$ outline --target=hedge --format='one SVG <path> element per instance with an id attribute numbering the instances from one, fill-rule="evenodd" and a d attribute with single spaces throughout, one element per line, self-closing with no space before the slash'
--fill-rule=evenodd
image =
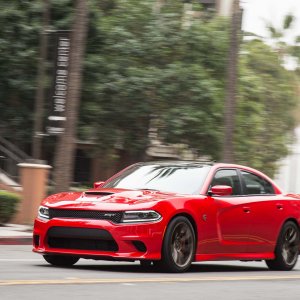
<path id="1" fill-rule="evenodd" d="M 9 221 L 16 211 L 18 202 L 19 202 L 20 198 L 21 197 L 17 194 L 16 194 L 9 192 L 0 190 L 0 224 L 3 224 L 8 222 Z"/>

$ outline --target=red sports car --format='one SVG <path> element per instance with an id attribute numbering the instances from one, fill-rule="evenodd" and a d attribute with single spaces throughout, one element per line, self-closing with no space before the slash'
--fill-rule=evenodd
<path id="1" fill-rule="evenodd" d="M 139 260 L 143 266 L 156 265 L 170 272 L 182 272 L 187 270 L 193 261 L 232 260 L 264 260 L 271 270 L 291 270 L 296 264 L 299 252 L 300 196 L 294 195 L 285 195 L 270 178 L 258 171 L 244 166 L 230 164 L 191 162 L 169 162 L 138 163 L 130 166 L 106 181 L 95 183 L 95 188 L 84 192 L 66 192 L 50 196 L 42 202 L 34 226 L 34 251 L 43 255 L 46 261 L 53 265 L 68 266 L 75 264 L 80 258 L 103 260 L 123 260 L 132 261 Z"/>

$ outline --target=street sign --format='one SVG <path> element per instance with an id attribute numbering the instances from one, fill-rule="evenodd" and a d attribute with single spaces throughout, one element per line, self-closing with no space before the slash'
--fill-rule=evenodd
<path id="1" fill-rule="evenodd" d="M 70 31 L 56 31 L 56 54 L 54 72 L 54 79 L 53 88 L 51 94 L 51 101 L 52 106 L 50 114 L 48 117 L 48 121 L 47 131 L 49 135 L 59 135 L 63 133 L 65 128 L 66 116 L 66 112 L 68 85 L 69 72 L 70 56 L 70 49 L 71 45 L 70 36 Z"/>

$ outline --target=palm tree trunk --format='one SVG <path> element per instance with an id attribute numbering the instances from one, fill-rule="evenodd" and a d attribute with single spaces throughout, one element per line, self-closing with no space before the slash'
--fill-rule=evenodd
<path id="1" fill-rule="evenodd" d="M 43 22 L 42 31 L 40 37 L 40 55 L 38 67 L 37 85 L 37 89 L 35 97 L 35 113 L 33 134 L 32 149 L 32 157 L 38 160 L 42 159 L 42 140 L 43 122 L 44 110 L 45 94 L 46 68 L 45 68 L 47 56 L 48 42 L 48 38 L 46 30 L 48 29 L 50 21 L 50 5 L 49 0 L 43 0 Z"/>
<path id="2" fill-rule="evenodd" d="M 230 45 L 228 63 L 227 80 L 226 95 L 224 113 L 224 130 L 223 153 L 223 162 L 234 163 L 234 132 L 235 122 L 236 100 L 237 71 L 238 59 L 240 37 L 241 21 L 241 11 L 239 3 L 239 0 L 234 0 L 233 7 L 233 11 L 231 24 L 231 28 Z"/>
<path id="3" fill-rule="evenodd" d="M 154 4 L 153 9 L 153 13 L 155 14 L 159 14 L 161 11 L 162 6 L 165 4 L 165 0 L 156 0 L 156 2 Z"/>
<path id="4" fill-rule="evenodd" d="M 74 166 L 74 156 L 76 148 L 76 133 L 78 116 L 78 112 L 80 101 L 82 81 L 83 55 L 84 56 L 86 40 L 88 19 L 88 13 L 87 0 L 77 0 L 73 27 L 71 37 L 71 48 L 69 72 L 69 83 L 67 95 L 66 114 L 66 125 L 64 134 L 60 136 L 57 146 L 55 159 L 54 180 L 56 184 L 55 192 L 67 191 L 69 188 L 73 178 Z"/>

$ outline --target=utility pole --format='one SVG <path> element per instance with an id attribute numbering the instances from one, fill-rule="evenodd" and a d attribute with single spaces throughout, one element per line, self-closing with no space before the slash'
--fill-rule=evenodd
<path id="1" fill-rule="evenodd" d="M 50 7 L 49 0 L 43 0 L 43 12 L 42 31 L 40 35 L 40 54 L 38 66 L 37 83 L 37 88 L 35 98 L 35 111 L 34 124 L 32 146 L 32 157 L 35 159 L 40 160 L 42 155 L 42 148 L 43 126 L 44 107 L 45 97 L 45 92 L 46 70 L 46 63 L 47 57 L 48 41 L 47 30 L 49 26 L 50 20 Z"/>
<path id="2" fill-rule="evenodd" d="M 231 24 L 230 45 L 228 63 L 227 78 L 226 95 L 224 111 L 224 130 L 223 153 L 223 161 L 229 163 L 233 163 L 235 158 L 234 155 L 234 133 L 235 123 L 236 101 L 237 78 L 238 66 L 238 59 L 239 51 L 240 35 L 242 15 L 242 11 L 240 7 L 240 0 L 234 0 L 233 4 L 233 8 Z"/>
<path id="3" fill-rule="evenodd" d="M 82 81 L 82 77 L 83 61 L 85 50 L 88 20 L 88 11 L 87 0 L 77 0 L 76 5 L 73 26 L 71 36 L 71 47 L 69 71 L 69 82 L 67 94 L 65 131 L 59 138 L 55 155 L 54 178 L 56 185 L 55 192 L 67 191 L 73 178 L 74 164 L 74 156 L 76 148 L 76 136 L 78 115 L 78 111 L 80 102 Z"/>

